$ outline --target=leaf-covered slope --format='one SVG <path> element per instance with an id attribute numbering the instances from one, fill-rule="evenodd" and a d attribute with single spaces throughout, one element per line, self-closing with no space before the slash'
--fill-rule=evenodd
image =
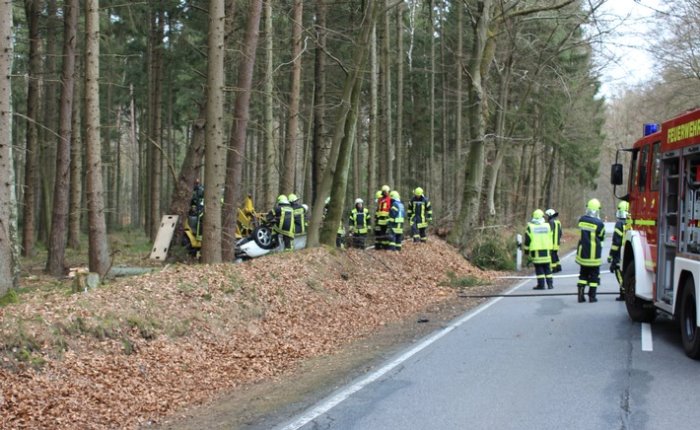
<path id="1" fill-rule="evenodd" d="M 492 275 L 475 268 L 444 242 L 432 239 L 426 244 L 406 244 L 402 253 L 317 248 L 265 257 L 243 264 L 175 266 L 156 274 L 125 279 L 83 294 L 67 295 L 63 292 L 41 291 L 24 296 L 22 303 L 0 309 L 0 335 L 4 348 L 0 370 L 0 428 L 127 428 L 154 421 L 182 407 L 206 401 L 218 393 L 248 383 L 282 374 L 307 357 L 327 354 L 389 322 L 399 320 L 455 294 L 449 282 L 474 277 L 488 280 Z"/>

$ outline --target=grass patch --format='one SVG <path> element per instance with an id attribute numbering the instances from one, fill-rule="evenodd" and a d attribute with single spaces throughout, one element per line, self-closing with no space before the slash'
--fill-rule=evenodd
<path id="1" fill-rule="evenodd" d="M 493 235 L 483 235 L 475 239 L 475 243 L 471 250 L 471 262 L 481 269 L 500 270 L 513 270 L 515 266 L 513 255 L 514 248 L 513 244 L 503 238 Z"/>
<path id="2" fill-rule="evenodd" d="M 19 303 L 19 297 L 18 293 L 14 289 L 10 289 L 7 293 L 0 297 L 0 307 L 3 307 L 8 305 L 13 304 Z"/>
<path id="3" fill-rule="evenodd" d="M 450 287 L 459 289 L 468 288 L 476 286 L 486 285 L 486 282 L 479 278 L 473 276 L 457 277 L 454 272 L 447 272 L 448 281 L 442 285 Z"/>
<path id="4" fill-rule="evenodd" d="M 157 322 L 150 318 L 145 318 L 133 315 L 126 318 L 128 326 L 137 330 L 142 338 L 146 340 L 150 340 L 155 339 L 159 325 Z"/>

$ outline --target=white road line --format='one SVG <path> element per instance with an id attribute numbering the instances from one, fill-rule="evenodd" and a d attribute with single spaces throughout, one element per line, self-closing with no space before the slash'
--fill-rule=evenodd
<path id="1" fill-rule="evenodd" d="M 641 343 L 642 351 L 653 351 L 653 343 L 651 327 L 650 323 L 641 323 Z"/>
<path id="2" fill-rule="evenodd" d="M 354 394 L 366 386 L 377 380 L 418 353 L 460 326 L 495 304 L 504 298 L 502 296 L 493 299 L 482 305 L 431 336 L 412 348 L 378 369 L 326 399 L 284 426 L 277 428 L 280 430 L 296 430 L 322 415 Z M 507 291 L 504 295 L 508 295 L 525 284 L 524 281 Z"/>

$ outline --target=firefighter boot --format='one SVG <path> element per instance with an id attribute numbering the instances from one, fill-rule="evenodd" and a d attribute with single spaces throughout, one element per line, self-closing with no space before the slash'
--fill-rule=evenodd
<path id="1" fill-rule="evenodd" d="M 585 287 L 583 286 L 579 286 L 578 289 L 578 301 L 579 303 L 586 302 L 585 296 L 584 293 Z"/>
<path id="2" fill-rule="evenodd" d="M 591 288 L 589 288 L 589 294 L 588 292 L 589 298 L 589 302 L 593 303 L 598 301 L 596 297 L 596 292 L 597 288 L 593 287 Z"/>
<path id="3" fill-rule="evenodd" d="M 619 296 L 614 300 L 619 301 L 625 301 L 624 289 L 620 289 L 619 294 Z"/>

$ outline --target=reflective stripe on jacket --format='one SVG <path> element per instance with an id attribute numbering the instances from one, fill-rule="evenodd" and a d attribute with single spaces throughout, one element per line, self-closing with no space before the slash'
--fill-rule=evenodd
<path id="1" fill-rule="evenodd" d="M 411 225 L 414 225 L 418 228 L 426 228 L 432 220 L 432 207 L 430 201 L 424 195 L 419 197 L 415 197 L 409 202 L 408 209 L 408 217 Z"/>
<path id="2" fill-rule="evenodd" d="M 598 218 L 585 215 L 579 219 L 578 226 L 581 236 L 578 244 L 577 251 L 576 261 L 579 265 L 589 267 L 601 266 L 602 243 L 604 242 L 605 230 L 604 223 Z"/>
<path id="3" fill-rule="evenodd" d="M 552 237 L 553 245 L 552 250 L 557 251 L 559 250 L 561 239 L 562 234 L 561 223 L 558 219 L 554 219 L 549 221 L 550 226 L 552 231 Z"/>
<path id="4" fill-rule="evenodd" d="M 275 221 L 275 225 L 273 226 L 273 230 L 278 233 L 290 237 L 294 238 L 294 215 L 293 210 L 291 206 L 282 204 L 277 206 L 274 210 Z"/>
<path id="5" fill-rule="evenodd" d="M 388 221 L 389 214 L 392 202 L 390 196 L 386 196 L 378 199 L 378 205 L 376 213 L 377 225 L 387 225 Z"/>
<path id="6" fill-rule="evenodd" d="M 524 249 L 528 254 L 533 263 L 537 264 L 550 263 L 551 259 L 552 242 L 551 229 L 550 225 L 547 223 L 536 223 L 530 222 L 527 226 L 524 244 Z"/>
<path id="7" fill-rule="evenodd" d="M 364 208 L 360 211 L 357 210 L 357 208 L 353 208 L 350 214 L 349 219 L 349 223 L 353 228 L 355 232 L 361 234 L 365 234 L 368 232 L 369 216 L 369 209 Z"/>
<path id="8" fill-rule="evenodd" d="M 302 205 L 297 203 L 292 203 L 291 207 L 292 207 L 293 211 L 294 223 L 295 235 L 305 234 L 306 222 L 305 217 L 306 219 L 306 211 Z"/>
<path id="9" fill-rule="evenodd" d="M 619 261 L 620 255 L 620 246 L 621 248 L 625 228 L 626 220 L 622 219 L 618 219 L 615 225 L 611 244 L 610 255 L 614 261 Z"/>
<path id="10" fill-rule="evenodd" d="M 403 226 L 405 214 L 405 210 L 404 206 L 402 202 L 398 200 L 392 200 L 389 215 L 387 227 L 391 228 L 394 233 L 399 234 L 403 234 Z"/>

